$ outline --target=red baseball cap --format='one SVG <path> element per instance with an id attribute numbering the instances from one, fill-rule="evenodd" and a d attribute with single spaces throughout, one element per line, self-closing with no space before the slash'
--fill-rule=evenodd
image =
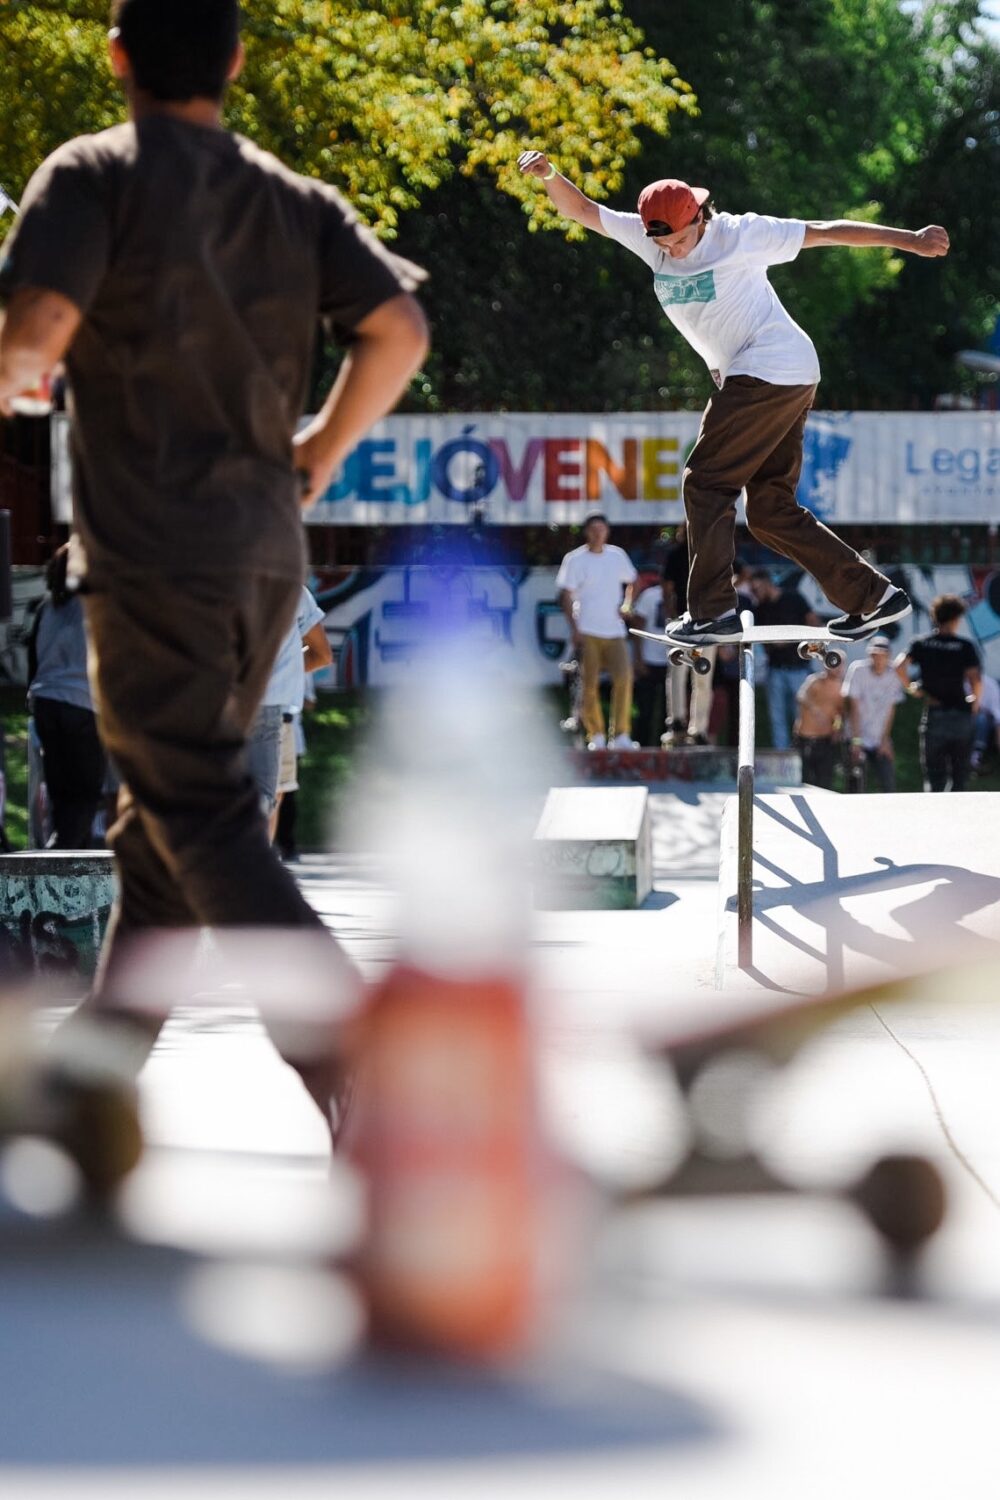
<path id="1" fill-rule="evenodd" d="M 645 226 L 647 235 L 660 235 L 680 232 L 693 222 L 702 206 L 710 195 L 709 190 L 702 187 L 691 187 L 686 182 L 675 179 L 661 179 L 647 185 L 640 194 L 638 201 L 638 210 Z"/>

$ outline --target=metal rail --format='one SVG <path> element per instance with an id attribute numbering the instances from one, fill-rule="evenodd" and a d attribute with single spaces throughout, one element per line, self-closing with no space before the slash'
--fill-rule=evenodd
<path id="1" fill-rule="evenodd" d="M 753 916 L 752 872 L 753 868 L 753 818 L 755 751 L 755 668 L 753 643 L 740 642 L 739 725 L 737 784 L 738 802 L 737 909 L 738 925 L 738 962 L 740 969 L 752 966 L 753 944 L 752 920 Z M 748 632 L 754 623 L 752 614 L 746 610 L 740 617 L 743 630 Z"/>

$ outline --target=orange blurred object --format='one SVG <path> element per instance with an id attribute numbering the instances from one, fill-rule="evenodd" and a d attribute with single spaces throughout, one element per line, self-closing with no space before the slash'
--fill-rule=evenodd
<path id="1" fill-rule="evenodd" d="M 538 1311 L 542 1229 L 543 1151 L 539 1131 L 532 1047 L 522 987 L 514 978 L 463 980 L 439 977 L 401 963 L 371 995 L 360 1021 L 360 1065 L 348 1147 L 368 1182 L 368 1230 L 360 1264 L 376 1341 L 474 1358 L 493 1358 L 518 1351 L 533 1330 Z"/>

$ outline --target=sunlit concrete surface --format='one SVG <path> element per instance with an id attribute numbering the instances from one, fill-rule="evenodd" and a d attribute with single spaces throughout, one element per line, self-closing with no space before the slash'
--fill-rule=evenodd
<path id="1" fill-rule="evenodd" d="M 902 1004 L 863 1003 L 813 1039 L 759 1096 L 752 1131 L 760 1156 L 800 1195 L 654 1202 L 597 1213 L 578 1252 L 579 1279 L 542 1353 L 521 1371 L 489 1376 L 418 1364 L 388 1365 L 352 1355 L 357 1313 L 349 1284 L 327 1270 L 357 1240 L 364 1192 L 343 1167 L 332 1172 L 322 1128 L 294 1075 L 277 1058 L 252 1011 L 236 993 L 176 1013 L 141 1079 L 149 1151 L 122 1201 L 129 1239 L 4 1221 L 0 1271 L 0 1494 L 10 1496 L 451 1496 L 684 1496 L 684 1500 L 777 1500 L 850 1495 L 921 1500 L 992 1495 L 1000 1483 L 993 1417 L 1000 1375 L 1000 1032 L 997 1008 L 946 975 Z M 606 1188 L 638 1190 L 678 1161 L 684 1129 L 680 1091 L 649 1050 L 654 1043 L 769 1006 L 776 997 L 756 978 L 714 989 L 721 793 L 685 787 L 680 796 L 652 795 L 654 890 L 641 911 L 537 913 L 533 949 L 542 1092 L 554 1140 Z M 903 1149 L 930 1157 L 948 1186 L 948 1217 L 920 1266 L 920 1301 L 886 1298 L 884 1251 L 844 1192 L 877 1156 Z M 383 973 L 394 957 L 394 901 L 371 860 L 337 854 L 298 866 L 303 888 L 369 979 Z M 941 828 L 929 841 L 936 865 L 960 869 L 970 846 L 954 847 Z"/>

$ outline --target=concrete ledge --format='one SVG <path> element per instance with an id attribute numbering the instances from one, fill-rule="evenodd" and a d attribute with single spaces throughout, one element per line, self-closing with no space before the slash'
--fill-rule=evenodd
<path id="1" fill-rule="evenodd" d="M 0 856 L 0 968 L 5 972 L 73 973 L 89 977 L 93 971 L 116 891 L 113 854 L 97 851 L 33 852 Z"/>
<path id="2" fill-rule="evenodd" d="M 611 751 L 575 750 L 568 752 L 575 779 L 586 782 L 648 784 L 676 781 L 708 783 L 736 783 L 738 753 L 735 747 L 692 747 Z M 759 785 L 796 786 L 802 783 L 801 758 L 796 751 L 759 750 L 755 762 L 755 777 Z"/>
<path id="3" fill-rule="evenodd" d="M 539 906 L 555 909 L 610 909 L 633 908 L 642 904 L 652 887 L 652 864 L 648 793 L 645 787 L 597 788 L 566 787 L 550 789 L 535 835 L 536 900 Z"/>

